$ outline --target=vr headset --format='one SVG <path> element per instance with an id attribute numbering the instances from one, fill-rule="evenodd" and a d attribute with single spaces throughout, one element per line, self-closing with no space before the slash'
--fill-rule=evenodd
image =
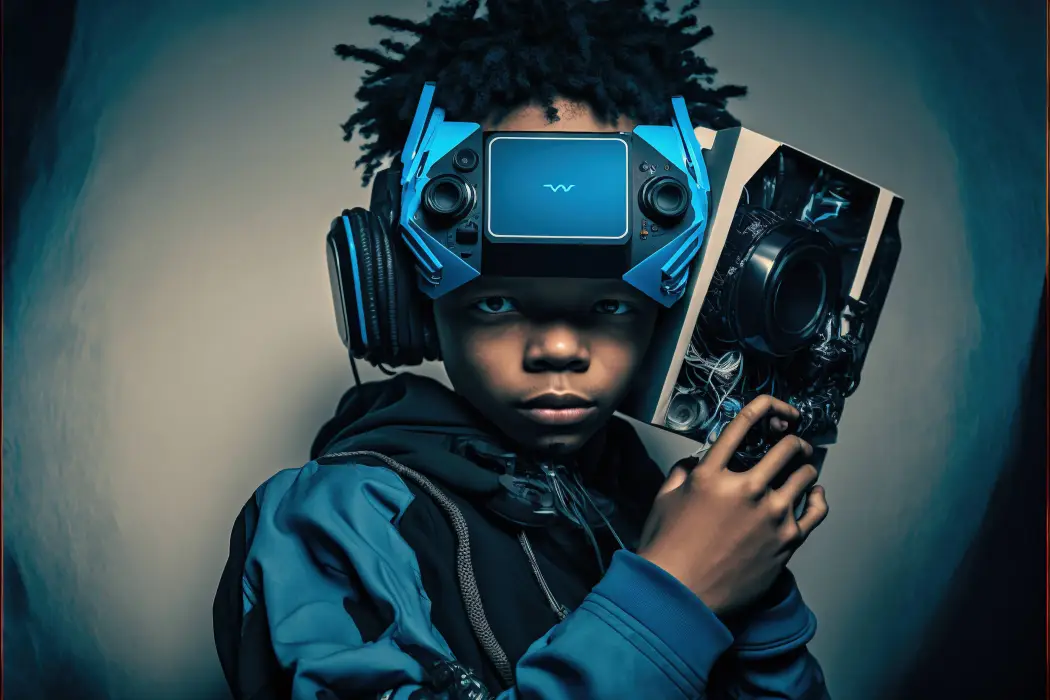
<path id="1" fill-rule="evenodd" d="M 853 392 L 901 249 L 897 225 L 903 201 L 896 195 L 779 142 L 739 127 L 717 132 L 691 125 L 683 98 L 672 98 L 672 125 L 638 126 L 631 133 L 483 132 L 479 124 L 445 121 L 443 109 L 433 106 L 435 83 L 426 83 L 398 164 L 376 174 L 369 210 L 349 209 L 333 221 L 327 237 L 328 264 L 339 332 L 351 355 L 383 369 L 441 359 L 428 302 L 482 275 L 621 278 L 665 307 L 636 388 L 620 409 L 626 415 L 708 443 L 749 399 L 770 392 L 798 407 L 804 416 L 800 432 L 808 438 L 831 442 L 845 399 Z M 766 447 L 759 436 L 741 452 L 759 458 Z"/>
<path id="2" fill-rule="evenodd" d="M 622 278 L 667 308 L 684 294 L 691 264 L 699 252 L 708 217 L 709 185 L 706 168 L 682 98 L 673 99 L 673 126 L 639 126 L 631 133 L 482 132 L 479 124 L 444 121 L 444 110 L 432 106 L 435 83 L 426 83 L 398 167 L 377 173 L 370 210 L 351 209 L 333 222 L 327 240 L 328 262 L 340 336 L 355 358 L 386 366 L 410 365 L 439 357 L 433 330 L 418 303 L 410 302 L 414 288 L 433 300 L 481 275 Z"/>

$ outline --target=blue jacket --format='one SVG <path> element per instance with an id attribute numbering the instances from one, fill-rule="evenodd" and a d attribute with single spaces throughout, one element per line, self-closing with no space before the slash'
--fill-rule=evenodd
<path id="1" fill-rule="evenodd" d="M 707 698 L 821 700 L 828 697 L 820 668 L 805 646 L 815 633 L 815 620 L 787 572 L 761 606 L 736 620 L 721 621 L 693 593 L 661 569 L 629 551 L 612 545 L 587 568 L 583 548 L 566 559 L 557 547 L 543 545 L 555 524 L 530 520 L 532 508 L 521 509 L 521 485 L 489 465 L 513 459 L 512 452 L 478 449 L 477 416 L 439 430 L 404 415 L 406 395 L 422 410 L 452 400 L 441 386 L 421 378 L 396 379 L 343 400 L 338 427 L 320 436 L 324 453 L 302 468 L 280 472 L 259 488 L 239 516 L 215 606 L 216 643 L 235 698 L 316 700 L 327 698 L 456 698 L 456 685 L 483 687 L 495 698 L 558 700 L 572 698 Z M 646 508 L 633 513 L 624 492 L 639 493 L 650 503 L 654 477 L 645 486 L 628 481 L 619 492 L 605 483 L 610 528 L 635 538 Z M 628 424 L 616 421 L 617 454 L 628 454 L 639 444 Z M 538 575 L 519 542 L 524 531 L 534 543 Z M 432 458 L 438 442 L 456 456 L 443 463 Z M 543 501 L 542 494 L 525 493 L 525 503 Z M 431 463 L 428 475 L 414 467 Z"/>

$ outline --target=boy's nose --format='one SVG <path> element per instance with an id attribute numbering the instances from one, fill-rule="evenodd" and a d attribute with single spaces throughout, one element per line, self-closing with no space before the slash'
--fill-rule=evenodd
<path id="1" fill-rule="evenodd" d="M 587 370 L 590 361 L 589 352 L 583 339 L 577 330 L 564 323 L 556 323 L 537 328 L 525 346 L 524 369 L 531 372 L 562 371 L 582 372 Z"/>

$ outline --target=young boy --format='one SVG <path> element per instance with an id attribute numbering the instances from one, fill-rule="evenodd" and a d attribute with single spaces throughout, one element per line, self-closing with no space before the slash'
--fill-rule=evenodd
<path id="1" fill-rule="evenodd" d="M 657 304 L 619 279 L 482 277 L 438 298 L 429 311 L 454 393 L 432 380 L 406 373 L 351 389 L 316 439 L 308 465 L 276 474 L 257 491 L 238 518 L 215 606 L 216 642 L 227 679 L 237 699 L 452 698 L 782 698 L 816 700 L 828 698 L 819 666 L 806 649 L 816 626 L 784 564 L 828 512 L 813 466 L 786 470 L 813 450 L 788 433 L 797 413 L 779 400 L 762 396 L 743 410 L 698 464 L 676 464 L 665 480 L 628 423 L 613 415 L 645 356 L 657 315 Z M 743 89 L 705 87 L 713 70 L 688 50 L 711 32 L 693 30 L 695 20 L 670 23 L 639 2 L 534 1 L 492 3 L 486 17 L 476 18 L 477 2 L 447 7 L 421 24 L 383 17 L 372 22 L 419 35 L 413 47 L 383 42 L 400 60 L 345 46 L 339 52 L 378 64 L 357 96 L 365 104 L 346 126 L 348 137 L 357 125 L 375 137 L 365 154 L 366 178 L 404 142 L 408 127 L 403 106 L 429 76 L 440 78 L 438 98 L 452 119 L 478 121 L 489 131 L 630 131 L 635 124 L 664 124 L 670 94 L 685 95 L 693 118 L 715 128 L 732 124 L 724 103 Z M 726 468 L 744 434 L 759 424 L 785 435 L 759 464 L 742 474 Z M 792 505 L 808 493 L 806 509 L 796 521 Z"/>

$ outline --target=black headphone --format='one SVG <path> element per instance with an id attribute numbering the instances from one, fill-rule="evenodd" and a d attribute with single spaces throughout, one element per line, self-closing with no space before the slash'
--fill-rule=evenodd
<path id="1" fill-rule="evenodd" d="M 397 233 L 400 228 L 401 171 L 391 168 L 378 172 L 374 178 L 369 209 L 357 208 L 346 210 L 333 221 L 327 237 L 328 263 L 337 323 L 341 337 L 353 360 L 360 359 L 380 368 L 417 365 L 424 361 L 440 360 L 440 352 L 431 301 L 417 287 L 417 275 L 408 250 L 404 249 Z"/>

